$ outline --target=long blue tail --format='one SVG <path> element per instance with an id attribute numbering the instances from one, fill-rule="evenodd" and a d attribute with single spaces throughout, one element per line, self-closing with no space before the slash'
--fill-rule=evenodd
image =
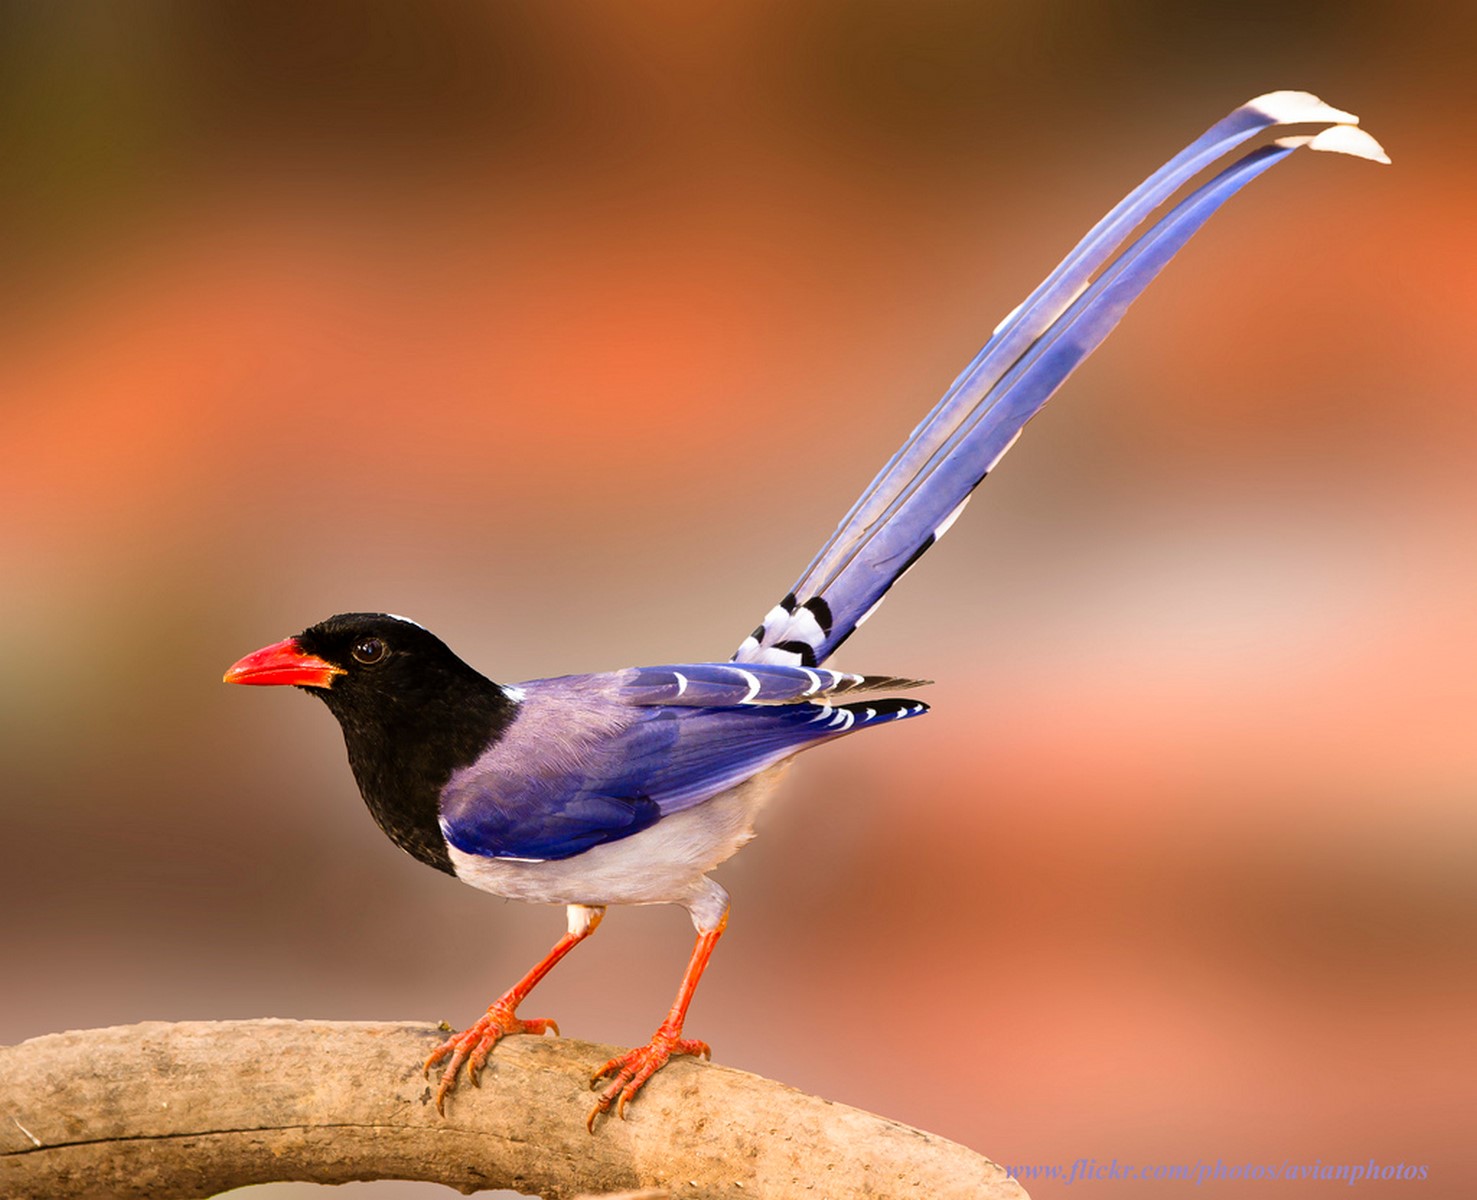
<path id="1" fill-rule="evenodd" d="M 989 341 L 861 496 L 796 584 L 738 649 L 733 660 L 813 667 L 822 662 L 875 610 L 889 589 L 953 523 L 973 492 L 1066 378 L 1112 332 L 1130 305 L 1206 220 L 1236 192 L 1301 146 L 1389 162 L 1375 140 L 1354 127 L 1358 119 L 1302 92 L 1275 92 L 1243 104 L 1152 175 L 1100 221 L 1027 300 L 1002 322 Z M 1167 211 L 1133 242 L 1129 236 L 1176 192 L 1256 134 L 1287 125 L 1322 125 L 1315 136 L 1283 137 L 1245 153 Z"/>

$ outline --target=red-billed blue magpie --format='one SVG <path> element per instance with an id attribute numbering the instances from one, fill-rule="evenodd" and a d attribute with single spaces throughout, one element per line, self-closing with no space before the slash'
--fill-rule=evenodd
<path id="1" fill-rule="evenodd" d="M 229 683 L 296 685 L 321 698 L 342 727 L 351 767 L 368 808 L 388 837 L 414 857 L 483 890 L 526 901 L 568 906 L 568 933 L 472 1026 L 435 1049 L 426 1070 L 449 1058 L 435 1095 L 440 1109 L 465 1064 L 474 1082 L 499 1037 L 555 1029 L 553 1021 L 518 1017 L 517 1008 L 540 979 L 599 924 L 608 905 L 670 903 L 686 907 L 699 935 L 675 1002 L 649 1043 L 603 1064 L 591 1084 L 611 1075 L 588 1119 L 627 1103 L 672 1054 L 708 1055 L 707 1045 L 681 1036 L 688 1004 L 729 915 L 729 895 L 707 875 L 751 838 L 757 814 L 793 755 L 822 743 L 925 713 L 925 704 L 901 697 L 923 681 L 842 673 L 823 665 L 955 520 L 970 496 L 1067 376 L 1113 330 L 1130 304 L 1214 211 L 1246 184 L 1302 146 L 1389 161 L 1353 117 L 1301 92 L 1276 92 L 1238 108 L 1151 176 L 1108 214 L 994 334 L 855 504 L 805 572 L 726 663 L 673 664 L 499 686 L 464 663 L 437 637 L 408 619 L 386 614 L 340 614 L 241 659 L 224 676 Z M 1280 126 L 1320 127 L 1317 132 L 1280 137 L 1240 154 L 1249 139 Z M 1206 174 L 1210 177 L 1156 217 L 1182 189 Z"/>

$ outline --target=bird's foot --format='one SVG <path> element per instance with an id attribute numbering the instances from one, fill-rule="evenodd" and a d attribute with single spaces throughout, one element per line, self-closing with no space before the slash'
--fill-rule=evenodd
<path id="1" fill-rule="evenodd" d="M 711 1058 L 710 1046 L 701 1041 L 680 1038 L 680 1028 L 673 1028 L 663 1023 L 648 1044 L 628 1051 L 607 1062 L 591 1078 L 592 1088 L 607 1076 L 615 1077 L 601 1092 L 587 1120 L 587 1126 L 593 1134 L 596 1119 L 615 1104 L 617 1116 L 624 1119 L 626 1105 L 653 1074 L 666 1064 L 670 1057 L 679 1054 Z"/>
<path id="2" fill-rule="evenodd" d="M 463 1032 L 455 1034 L 435 1049 L 425 1061 L 423 1069 L 429 1078 L 430 1070 L 449 1055 L 450 1060 L 442 1073 L 435 1095 L 435 1103 L 439 1113 L 444 1114 L 444 1100 L 446 1095 L 455 1088 L 459 1072 L 465 1063 L 468 1077 L 474 1086 L 480 1086 L 480 1073 L 495 1045 L 502 1037 L 513 1034 L 528 1034 L 541 1035 L 550 1029 L 557 1036 L 560 1030 L 552 1019 L 522 1019 L 517 1016 L 513 1005 L 500 1001 L 493 1004 L 484 1016 Z"/>

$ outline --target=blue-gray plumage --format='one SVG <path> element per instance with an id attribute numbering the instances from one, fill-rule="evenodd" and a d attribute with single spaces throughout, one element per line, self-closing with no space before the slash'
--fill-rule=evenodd
<path id="1" fill-rule="evenodd" d="M 574 710 L 561 724 L 556 740 L 531 755 L 522 747 L 517 722 L 474 763 L 454 771 L 440 794 L 440 826 L 449 845 L 464 853 L 488 857 L 546 861 L 569 858 L 602 843 L 628 837 L 705 801 L 806 748 L 882 722 L 922 714 L 925 704 L 892 698 L 831 704 L 836 697 L 918 683 L 767 665 L 688 664 L 535 681 L 520 685 L 519 712 Z"/>
<path id="2" fill-rule="evenodd" d="M 231 682 L 302 686 L 324 700 L 342 727 L 351 766 L 371 813 L 390 837 L 415 857 L 480 888 L 517 899 L 569 906 L 569 930 L 551 952 L 467 1031 L 452 1037 L 427 1060 L 427 1069 L 449 1056 L 435 1097 L 439 1108 L 465 1063 L 474 1079 L 500 1036 L 551 1029 L 553 1022 L 518 1018 L 516 1008 L 548 970 L 597 926 L 608 904 L 677 903 L 687 908 L 700 935 L 675 1003 L 649 1043 L 604 1065 L 595 1078 L 612 1075 L 589 1118 L 624 1104 L 673 1053 L 706 1053 L 706 1045 L 680 1037 L 692 992 L 728 917 L 728 894 L 706 875 L 752 837 L 755 818 L 788 760 L 809 747 L 925 712 L 922 702 L 891 694 L 919 687 L 922 681 L 841 673 L 821 666 L 873 611 L 891 587 L 952 524 L 971 494 L 1068 375 L 1098 346 L 1157 273 L 1228 198 L 1301 146 L 1388 161 L 1352 116 L 1301 92 L 1278 92 L 1243 105 L 1159 170 L 1107 215 L 994 334 L 862 495 L 798 581 L 726 663 L 673 664 L 499 686 L 460 660 L 435 636 L 407 619 L 381 614 L 341 614 L 241 660 L 225 676 Z M 1241 154 L 1154 220 L 1161 207 L 1259 133 L 1289 125 L 1319 126 L 1320 133 L 1276 139 Z"/>

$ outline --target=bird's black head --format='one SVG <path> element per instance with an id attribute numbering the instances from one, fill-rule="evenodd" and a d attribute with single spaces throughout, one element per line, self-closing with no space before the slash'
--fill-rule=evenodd
<path id="1" fill-rule="evenodd" d="M 226 682 L 255 685 L 293 685 L 313 692 L 341 719 L 398 726 L 429 710 L 464 704 L 475 695 L 502 691 L 462 661 L 434 634 L 406 618 L 381 613 L 350 613 L 333 616 L 288 639 L 257 651 L 234 664 L 224 676 Z"/>
<path id="2" fill-rule="evenodd" d="M 391 838 L 418 858 L 449 871 L 450 867 L 437 821 L 439 794 L 454 771 L 473 762 L 494 742 L 515 714 L 516 704 L 503 689 L 463 662 L 439 638 L 414 622 L 386 613 L 339 614 L 241 659 L 224 674 L 225 682 L 258 685 L 296 685 L 323 700 L 342 727 L 351 766 L 362 794 L 379 824 Z"/>
<path id="3" fill-rule="evenodd" d="M 415 715 L 451 705 L 462 707 L 476 695 L 502 691 L 457 657 L 443 641 L 413 621 L 387 614 L 353 613 L 332 616 L 291 639 L 299 655 L 327 665 L 301 684 L 313 690 L 343 722 L 346 718 L 397 725 L 415 721 Z"/>

